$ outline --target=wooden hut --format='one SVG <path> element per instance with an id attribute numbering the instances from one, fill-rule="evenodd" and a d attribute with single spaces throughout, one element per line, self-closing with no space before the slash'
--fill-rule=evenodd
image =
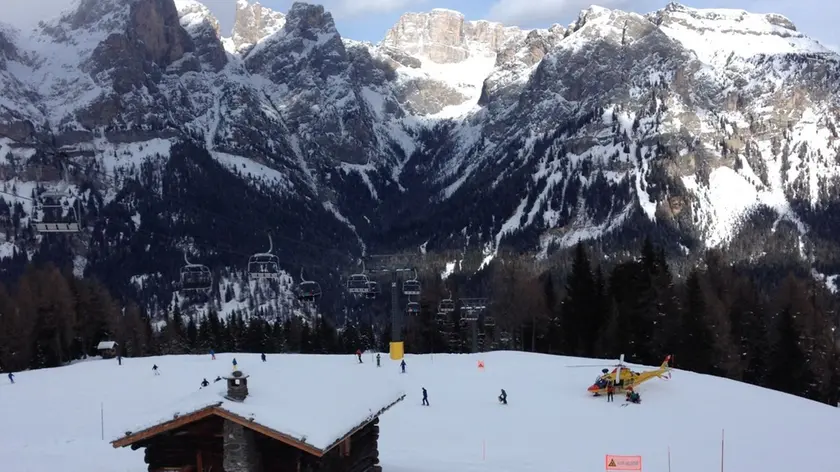
<path id="1" fill-rule="evenodd" d="M 150 472 L 257 472 L 280 471 L 303 472 L 380 472 L 378 453 L 379 416 L 405 397 L 401 391 L 374 411 L 360 411 L 358 420 L 349 430 L 338 432 L 335 425 L 330 425 L 331 415 L 314 413 L 306 417 L 311 424 L 305 427 L 311 435 L 301 435 L 300 415 L 296 415 L 292 409 L 301 410 L 306 399 L 283 398 L 265 394 L 258 402 L 250 403 L 247 375 L 237 370 L 225 378 L 227 382 L 226 391 L 199 395 L 203 398 L 217 398 L 214 402 L 189 410 L 185 414 L 173 413 L 170 420 L 147 427 L 135 432 L 126 432 L 125 436 L 112 442 L 113 447 L 145 448 L 145 461 Z M 297 418 L 297 423 L 288 432 L 284 426 L 284 412 Z"/>
<path id="2" fill-rule="evenodd" d="M 97 346 L 97 350 L 103 359 L 108 359 L 113 358 L 117 356 L 117 349 L 118 343 L 114 341 L 101 341 Z"/>

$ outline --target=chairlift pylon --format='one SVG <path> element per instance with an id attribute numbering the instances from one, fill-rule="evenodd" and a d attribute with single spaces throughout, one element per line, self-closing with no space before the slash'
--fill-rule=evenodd
<path id="1" fill-rule="evenodd" d="M 421 285 L 418 279 L 416 269 L 414 269 L 414 278 L 407 280 L 403 282 L 403 294 L 408 295 L 406 296 L 420 295 L 421 291 Z"/>
<path id="2" fill-rule="evenodd" d="M 212 289 L 212 274 L 207 266 L 202 264 L 193 264 L 188 260 L 186 251 L 184 251 L 185 266 L 180 271 L 180 291 L 203 291 Z"/>
<path id="3" fill-rule="evenodd" d="M 272 254 L 273 246 L 273 242 L 270 234 L 268 235 L 269 243 L 269 250 L 264 253 L 256 253 L 249 257 L 248 266 L 249 277 L 251 280 L 266 279 L 279 279 L 280 275 L 279 259 L 277 255 Z"/>
<path id="4" fill-rule="evenodd" d="M 353 274 L 350 275 L 347 282 L 347 289 L 349 293 L 356 294 L 365 294 L 369 289 L 369 279 L 365 272 L 364 261 L 362 261 L 362 272 Z"/>
<path id="5" fill-rule="evenodd" d="M 304 269 L 301 267 L 301 283 L 297 285 L 298 299 L 305 301 L 314 301 L 323 294 L 319 283 L 311 280 L 306 280 L 304 276 Z"/>

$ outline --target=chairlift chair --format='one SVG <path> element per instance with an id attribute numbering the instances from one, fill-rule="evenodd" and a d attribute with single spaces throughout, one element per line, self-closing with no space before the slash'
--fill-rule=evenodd
<path id="1" fill-rule="evenodd" d="M 203 291 L 210 290 L 212 286 L 212 274 L 207 266 L 200 264 L 196 264 L 190 263 L 185 252 L 184 257 L 186 265 L 180 271 L 180 291 Z"/>
<path id="2" fill-rule="evenodd" d="M 368 277 L 365 273 L 364 266 L 364 262 L 362 262 L 363 268 L 362 273 L 351 274 L 347 282 L 347 289 L 349 293 L 358 294 L 366 294 L 369 290 L 369 283 L 370 281 Z"/>
<path id="3" fill-rule="evenodd" d="M 414 278 L 407 280 L 403 282 L 403 293 L 408 296 L 416 295 L 420 295 L 421 291 L 421 286 L 417 276 L 416 269 L 414 272 Z"/>
<path id="4" fill-rule="evenodd" d="M 279 258 L 275 255 L 271 253 L 273 249 L 273 244 L 270 234 L 269 239 L 270 246 L 268 251 L 264 253 L 257 253 L 249 257 L 248 268 L 249 277 L 251 280 L 264 279 L 278 279 L 280 275 Z"/>
<path id="5" fill-rule="evenodd" d="M 303 275 L 303 269 L 301 269 L 301 282 L 297 287 L 299 299 L 305 301 L 313 301 L 322 295 L 322 291 L 319 283 L 314 281 L 306 280 Z"/>
<path id="6" fill-rule="evenodd" d="M 419 302 L 409 301 L 406 306 L 406 311 L 410 314 L 411 314 L 415 315 L 420 313 L 420 311 L 421 307 Z"/>
<path id="7" fill-rule="evenodd" d="M 33 225 L 36 231 L 40 233 L 76 233 L 80 231 L 80 213 L 74 205 L 67 201 L 72 198 L 68 192 L 54 191 L 44 191 L 36 198 Z M 78 199 L 75 203 L 78 205 Z"/>
<path id="8" fill-rule="evenodd" d="M 445 299 L 441 300 L 439 304 L 438 311 L 442 313 L 451 313 L 455 311 L 455 301 L 451 297 L 450 293 L 450 297 Z"/>
<path id="9" fill-rule="evenodd" d="M 438 312 L 435 316 L 435 321 L 439 324 L 445 324 L 448 320 L 449 318 L 447 314 L 442 312 Z"/>
<path id="10" fill-rule="evenodd" d="M 485 316 L 484 323 L 485 326 L 488 327 L 493 327 L 496 325 L 495 320 L 493 316 Z"/>
<path id="11" fill-rule="evenodd" d="M 367 281 L 367 290 L 364 294 L 366 299 L 375 299 L 380 292 L 377 281 Z"/>

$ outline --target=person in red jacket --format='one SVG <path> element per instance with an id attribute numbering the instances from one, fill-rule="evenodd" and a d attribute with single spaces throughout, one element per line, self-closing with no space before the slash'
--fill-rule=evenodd
<path id="1" fill-rule="evenodd" d="M 614 401 L 614 397 L 615 387 L 614 382 L 610 381 L 607 386 L 607 400 L 608 402 L 612 402 Z"/>
<path id="2" fill-rule="evenodd" d="M 359 363 L 363 363 L 362 358 L 362 351 L 358 349 L 357 348 L 356 354 L 358 358 L 359 362 Z"/>

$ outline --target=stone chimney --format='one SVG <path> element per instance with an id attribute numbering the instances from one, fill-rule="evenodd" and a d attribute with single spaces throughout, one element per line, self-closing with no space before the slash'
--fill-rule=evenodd
<path id="1" fill-rule="evenodd" d="M 227 393 L 224 397 L 229 400 L 240 402 L 244 401 L 248 394 L 247 380 L 249 376 L 244 374 L 241 370 L 236 370 L 229 376 L 224 378 L 227 380 Z"/>

